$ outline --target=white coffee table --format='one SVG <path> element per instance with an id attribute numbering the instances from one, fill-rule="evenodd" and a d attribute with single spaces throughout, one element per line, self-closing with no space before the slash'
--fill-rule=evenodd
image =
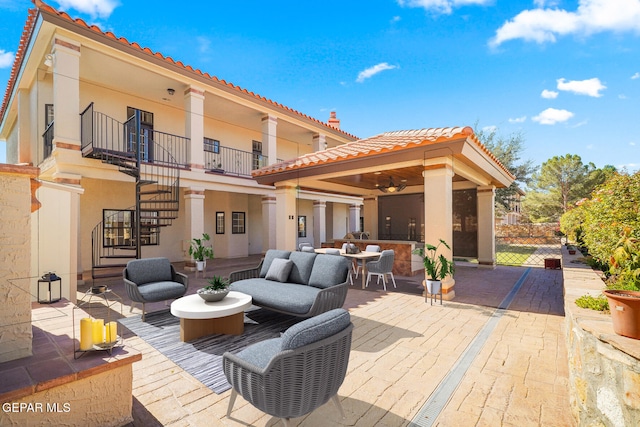
<path id="1" fill-rule="evenodd" d="M 250 307 L 252 302 L 251 296 L 239 292 L 231 291 L 223 300 L 216 302 L 206 302 L 197 294 L 189 295 L 175 300 L 171 305 L 171 314 L 180 318 L 181 341 L 190 341 L 210 334 L 222 334 L 241 335 L 244 330 L 244 310 Z"/>

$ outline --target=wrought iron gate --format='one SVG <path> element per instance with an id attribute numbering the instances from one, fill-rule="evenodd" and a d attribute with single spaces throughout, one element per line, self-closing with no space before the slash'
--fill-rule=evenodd
<path id="1" fill-rule="evenodd" d="M 545 259 L 554 258 L 561 258 L 561 236 L 558 223 L 524 223 L 520 224 L 496 224 L 496 264 L 534 267 L 545 267 Z"/>

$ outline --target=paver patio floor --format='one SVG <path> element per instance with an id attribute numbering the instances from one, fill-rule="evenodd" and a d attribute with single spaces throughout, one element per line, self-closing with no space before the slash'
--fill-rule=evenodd
<path id="1" fill-rule="evenodd" d="M 507 310 L 501 311 L 490 334 L 481 342 L 478 353 L 462 371 L 458 362 L 496 313 L 496 309 L 527 269 L 514 267 L 499 267 L 493 271 L 470 266 L 458 266 L 456 274 L 456 298 L 441 305 L 426 303 L 421 294 L 420 277 L 395 277 L 399 288 L 382 292 L 382 286 L 371 284 L 367 290 L 351 287 L 346 303 L 355 325 L 348 374 L 338 394 L 347 416 L 341 420 L 331 401 L 308 416 L 291 420 L 294 426 L 404 426 L 416 421 L 414 425 L 461 426 L 575 426 L 569 407 L 567 358 L 564 337 L 564 317 L 561 270 L 531 269 Z M 143 358 L 133 366 L 134 421 L 131 426 L 270 426 L 280 421 L 259 411 L 238 397 L 231 418 L 225 417 L 230 391 L 218 396 L 138 337 L 130 336 L 127 343 L 143 353 Z M 445 396 L 444 408 L 429 419 L 416 418 L 440 384 L 452 372 L 464 373 Z M 239 260 L 215 260 L 209 265 L 210 274 L 224 274 L 247 265 L 256 265 L 257 257 Z M 207 282 L 190 273 L 190 293 Z M 162 304 L 149 306 L 149 310 L 164 308 Z"/>

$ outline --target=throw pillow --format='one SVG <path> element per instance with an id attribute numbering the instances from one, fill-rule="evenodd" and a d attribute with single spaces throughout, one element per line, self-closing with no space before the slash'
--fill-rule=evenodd
<path id="1" fill-rule="evenodd" d="M 281 282 L 286 282 L 288 278 L 293 265 L 293 263 L 291 260 L 278 258 L 273 260 L 265 277 L 268 281 L 269 280 Z"/>

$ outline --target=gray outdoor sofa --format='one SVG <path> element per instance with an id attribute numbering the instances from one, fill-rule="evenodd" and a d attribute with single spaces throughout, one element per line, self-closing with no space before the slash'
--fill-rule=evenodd
<path id="1" fill-rule="evenodd" d="M 348 286 L 349 260 L 340 256 L 277 250 L 268 250 L 263 260 L 256 268 L 230 273 L 230 290 L 241 292 L 252 296 L 252 301 L 254 305 L 270 310 L 300 317 L 311 317 L 343 306 L 347 294 Z"/>

